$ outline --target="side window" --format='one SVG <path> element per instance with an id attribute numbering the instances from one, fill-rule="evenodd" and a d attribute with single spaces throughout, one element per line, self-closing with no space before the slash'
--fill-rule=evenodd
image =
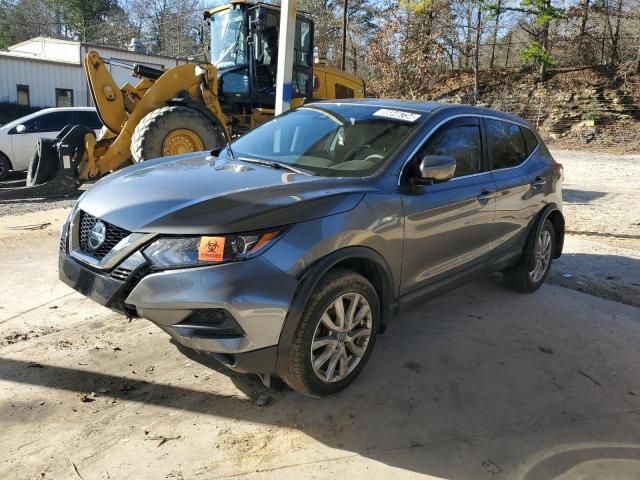
<path id="1" fill-rule="evenodd" d="M 481 171 L 481 163 L 482 149 L 480 127 L 477 125 L 459 125 L 448 127 L 445 124 L 427 143 L 422 149 L 418 158 L 421 158 L 426 155 L 436 155 L 452 157 L 456 160 L 456 169 L 453 177 L 458 177 L 478 173 Z"/>
<path id="2" fill-rule="evenodd" d="M 77 114 L 77 123 L 84 126 L 97 130 L 102 128 L 102 124 L 96 112 L 90 111 L 78 111 Z"/>
<path id="3" fill-rule="evenodd" d="M 335 86 L 335 97 L 336 99 L 347 98 L 354 98 L 354 90 L 350 88 L 340 84 L 336 83 Z"/>
<path id="4" fill-rule="evenodd" d="M 521 126 L 521 129 L 525 138 L 526 144 L 526 148 L 527 156 L 531 154 L 532 152 L 537 146 L 539 142 L 535 134 L 529 129 Z"/>
<path id="5" fill-rule="evenodd" d="M 487 129 L 488 147 L 489 156 L 492 160 L 493 169 L 498 169 L 518 166 L 527 156 L 527 150 L 524 137 L 519 126 L 511 123 L 497 120 L 485 120 Z"/>
<path id="6" fill-rule="evenodd" d="M 73 123 L 70 111 L 62 111 L 58 112 L 54 112 L 45 114 L 34 119 L 34 129 L 30 130 L 33 132 L 54 132 L 62 130 L 65 126 Z"/>

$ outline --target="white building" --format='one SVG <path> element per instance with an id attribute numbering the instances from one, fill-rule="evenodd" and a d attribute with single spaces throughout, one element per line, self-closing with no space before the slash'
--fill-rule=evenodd
<path id="1" fill-rule="evenodd" d="M 77 42 L 43 37 L 37 37 L 12 46 L 6 51 L 0 51 L 0 102 L 16 103 L 36 107 L 93 106 L 93 101 L 87 86 L 83 63 L 87 52 L 95 50 L 104 58 L 109 58 L 130 64 L 137 63 L 160 69 L 166 69 L 186 62 L 181 59 Z M 128 68 L 114 65 L 107 65 L 118 86 L 128 82 L 134 85 L 140 80 L 131 76 Z"/>

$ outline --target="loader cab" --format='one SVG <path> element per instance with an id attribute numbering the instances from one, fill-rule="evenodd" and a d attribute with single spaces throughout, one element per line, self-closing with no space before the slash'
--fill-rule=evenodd
<path id="1" fill-rule="evenodd" d="M 271 5 L 235 2 L 206 12 L 205 17 L 210 24 L 211 40 L 211 63 L 218 68 L 219 97 L 224 110 L 229 113 L 250 113 L 253 108 L 273 109 L 275 105 L 275 91 L 278 51 L 280 9 Z M 296 21 L 294 48 L 295 48 L 292 84 L 292 98 L 311 98 L 313 91 L 313 22 L 302 15 L 298 15 Z"/>

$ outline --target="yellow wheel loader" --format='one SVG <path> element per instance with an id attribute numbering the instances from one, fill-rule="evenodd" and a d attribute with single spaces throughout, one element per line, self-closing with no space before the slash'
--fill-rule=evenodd
<path id="1" fill-rule="evenodd" d="M 210 64 L 183 64 L 164 71 L 141 65 L 132 65 L 132 75 L 140 79 L 137 85 L 116 85 L 107 68 L 107 63 L 123 63 L 101 58 L 95 50 L 87 53 L 84 64 L 89 87 L 99 116 L 105 126 L 97 139 L 91 129 L 80 126 L 67 127 L 54 139 L 43 140 L 38 146 L 31 164 L 26 188 L 0 190 L 0 198 L 46 197 L 71 193 L 83 182 L 95 179 L 130 164 L 148 159 L 203 150 L 214 150 L 273 117 L 275 112 L 275 84 L 278 48 L 280 8 L 274 5 L 235 0 L 230 3 L 204 12 L 204 18 L 211 28 Z M 350 74 L 327 65 L 314 62 L 314 22 L 303 14 L 297 14 L 295 29 L 293 78 L 290 93 L 292 109 L 315 99 L 364 97 L 364 82 Z"/>

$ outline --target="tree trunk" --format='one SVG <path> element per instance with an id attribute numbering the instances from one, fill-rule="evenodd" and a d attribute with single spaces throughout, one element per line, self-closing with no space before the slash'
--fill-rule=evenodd
<path id="1" fill-rule="evenodd" d="M 586 32 L 586 26 L 588 18 L 590 2 L 590 0 L 583 0 L 582 3 L 582 9 L 581 22 L 579 30 L 579 37 L 583 38 Z"/>
<path id="2" fill-rule="evenodd" d="M 344 0 L 343 7 L 342 32 L 341 58 L 341 70 L 345 71 L 346 65 L 346 56 L 347 34 L 348 7 L 348 0 Z"/>
<path id="3" fill-rule="evenodd" d="M 508 34 L 508 40 L 506 53 L 505 64 L 505 68 L 508 68 L 509 64 L 509 58 L 511 47 L 512 39 L 512 35 L 510 31 Z"/>
<path id="4" fill-rule="evenodd" d="M 619 37 L 620 33 L 621 15 L 622 10 L 623 0 L 618 0 L 615 31 L 613 32 L 612 39 L 612 45 L 611 58 L 610 62 L 611 66 L 615 68 L 618 62 Z"/>
<path id="5" fill-rule="evenodd" d="M 479 3 L 477 9 L 476 34 L 475 44 L 474 61 L 474 101 L 477 102 L 479 95 L 479 57 L 480 45 L 482 29 L 482 9 Z"/>
<path id="6" fill-rule="evenodd" d="M 545 53 L 549 53 L 549 33 L 550 23 L 546 22 L 542 27 L 540 35 L 541 44 Z M 546 61 L 541 61 L 539 69 L 539 81 L 544 82 L 546 78 L 547 68 Z M 551 5 L 551 0 L 547 0 L 545 3 L 548 9 Z"/>
<path id="7" fill-rule="evenodd" d="M 503 0 L 498 0 L 496 5 L 497 7 L 493 35 L 492 48 L 489 66 L 489 70 L 493 70 L 495 56 L 495 52 L 497 40 L 498 29 L 499 29 L 500 10 Z"/>

